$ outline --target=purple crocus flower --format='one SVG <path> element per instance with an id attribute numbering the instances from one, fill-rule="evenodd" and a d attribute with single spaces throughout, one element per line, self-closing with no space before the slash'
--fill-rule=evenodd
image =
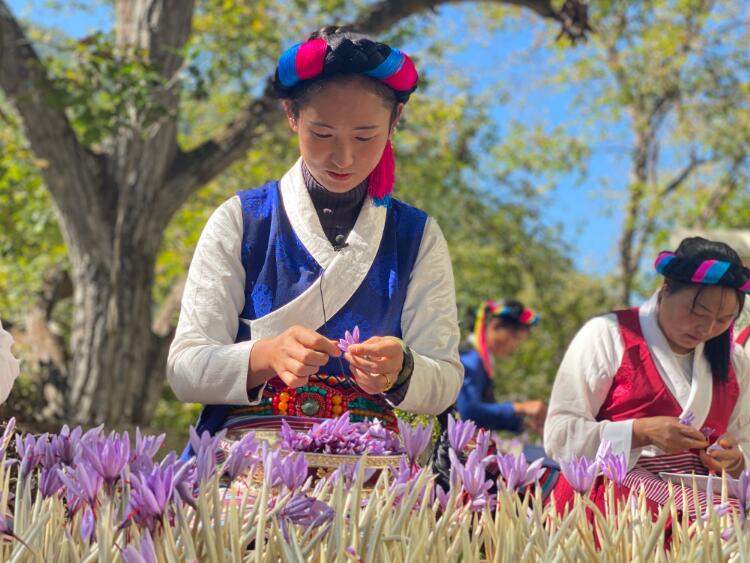
<path id="1" fill-rule="evenodd" d="M 683 415 L 684 416 L 679 417 L 678 421 L 679 423 L 684 425 L 691 426 L 695 420 L 695 416 L 693 412 L 689 411 L 688 412 Z"/>
<path id="2" fill-rule="evenodd" d="M 731 512 L 731 504 L 729 503 L 716 504 L 713 499 L 715 499 L 713 490 L 714 488 L 714 482 L 713 475 L 709 474 L 706 486 L 705 496 L 706 498 L 706 508 L 701 517 L 703 521 L 707 521 L 710 517 L 711 508 L 715 511 L 720 518 Z"/>
<path id="3" fill-rule="evenodd" d="M 448 505 L 450 498 L 450 492 L 443 489 L 440 485 L 436 485 L 434 491 L 436 500 L 437 499 L 442 510 L 445 511 Z"/>
<path id="4" fill-rule="evenodd" d="M 572 486 L 574 490 L 581 494 L 587 493 L 592 486 L 597 473 L 598 467 L 597 463 L 591 461 L 584 457 L 573 456 L 568 462 L 560 461 L 561 470 L 564 476 Z"/>
<path id="5" fill-rule="evenodd" d="M 191 426 L 189 429 L 189 438 L 191 446 L 196 453 L 197 473 L 198 479 L 200 483 L 204 483 L 210 480 L 216 472 L 216 453 L 219 448 L 220 441 L 224 438 L 227 430 L 223 430 L 212 437 L 208 431 L 204 431 L 199 438 L 195 429 Z"/>
<path id="6" fill-rule="evenodd" d="M 172 460 L 174 475 L 173 479 L 174 487 L 174 498 L 175 502 L 181 501 L 196 509 L 195 485 L 197 477 L 197 471 L 195 461 L 192 459 L 186 463 Z M 161 465 L 166 465 L 164 461 Z"/>
<path id="7" fill-rule="evenodd" d="M 490 431 L 483 429 L 479 429 L 476 435 L 476 446 L 475 450 L 478 452 L 478 456 L 483 459 L 487 456 L 489 449 L 490 444 L 492 440 Z"/>
<path id="8" fill-rule="evenodd" d="M 136 428 L 135 447 L 131 453 L 130 468 L 130 472 L 148 472 L 153 468 L 154 464 L 153 459 L 163 444 L 167 435 L 163 434 L 156 436 L 142 435 L 139 428 Z"/>
<path id="9" fill-rule="evenodd" d="M 75 457 L 79 454 L 82 431 L 80 425 L 72 430 L 66 425 L 64 425 L 58 435 L 53 436 L 50 441 L 50 450 L 58 462 L 68 466 L 73 464 Z"/>
<path id="10" fill-rule="evenodd" d="M 705 426 L 700 429 L 701 433 L 705 436 L 706 440 L 710 440 L 711 436 L 715 433 L 715 429 L 707 426 Z"/>
<path id="11" fill-rule="evenodd" d="M 222 467 L 223 473 L 233 480 L 246 473 L 249 468 L 256 466 L 259 461 L 257 453 L 259 446 L 254 432 L 248 432 L 238 441 L 233 444 L 225 461 Z"/>
<path id="12" fill-rule="evenodd" d="M 73 511 L 83 502 L 87 503 L 92 506 L 95 505 L 98 493 L 102 487 L 103 481 L 99 473 L 94 469 L 84 460 L 79 460 L 75 467 L 69 467 L 64 470 L 58 470 L 58 474 L 66 489 L 66 497 L 72 505 Z"/>
<path id="13" fill-rule="evenodd" d="M 81 538 L 86 542 L 90 542 L 94 536 L 95 528 L 96 523 L 94 513 L 89 505 L 85 510 L 82 518 L 81 527 L 80 534 L 81 532 Z"/>
<path id="14" fill-rule="evenodd" d="M 492 496 L 490 492 L 492 481 L 486 479 L 486 464 L 480 460 L 475 451 L 471 452 L 467 457 L 466 464 L 461 464 L 456 454 L 455 450 L 449 450 L 449 458 L 461 484 L 462 489 L 469 498 L 470 508 L 474 511 L 481 511 L 487 506 L 492 509 Z"/>
<path id="15" fill-rule="evenodd" d="M 524 453 L 518 455 L 508 454 L 494 456 L 500 473 L 505 481 L 507 489 L 512 490 L 516 490 L 524 487 L 539 480 L 545 471 L 544 467 L 542 467 L 543 459 L 539 458 L 529 465 Z"/>
<path id="16" fill-rule="evenodd" d="M 119 479 L 121 473 L 130 458 L 130 443 L 128 433 L 119 434 L 112 432 L 108 437 L 81 444 L 81 452 L 80 457 L 85 460 L 102 478 L 109 487 Z"/>
<path id="17" fill-rule="evenodd" d="M 332 508 L 324 502 L 315 499 L 303 493 L 296 493 L 279 512 L 279 517 L 294 524 L 303 526 L 307 528 L 314 527 L 318 527 L 332 520 L 334 516 L 334 512 Z"/>
<path id="18" fill-rule="evenodd" d="M 20 477 L 23 478 L 27 476 L 34 470 L 41 460 L 43 452 L 36 448 L 37 440 L 32 434 L 26 434 L 23 438 L 20 434 L 16 434 L 16 450 L 21 460 L 20 471 Z M 46 434 L 42 436 L 46 439 Z"/>
<path id="19" fill-rule="evenodd" d="M 474 436 L 476 430 L 476 426 L 474 422 L 470 420 L 457 420 L 452 416 L 448 416 L 448 435 L 451 448 L 457 453 L 461 453 L 465 448 Z"/>
<path id="20" fill-rule="evenodd" d="M 738 501 L 740 508 L 740 514 L 741 520 L 744 524 L 748 511 L 750 511 L 750 470 L 746 468 L 740 475 L 738 479 L 729 479 L 728 482 L 729 488 L 732 494 Z"/>
<path id="21" fill-rule="evenodd" d="M 39 481 L 39 490 L 43 498 L 48 498 L 57 494 L 63 487 L 63 483 L 60 477 L 61 465 L 57 465 L 50 467 L 45 467 L 42 469 Z"/>
<path id="22" fill-rule="evenodd" d="M 622 484 L 628 471 L 628 460 L 624 452 L 617 454 L 613 453 L 610 442 L 606 441 L 601 443 L 596 457 L 596 461 L 604 476 L 618 485 Z"/>
<path id="23" fill-rule="evenodd" d="M 129 508 L 129 518 L 133 518 L 140 527 L 153 531 L 162 520 L 167 510 L 174 493 L 174 466 L 169 463 L 166 467 L 156 466 L 148 473 L 135 474 L 131 476 L 131 496 Z"/>
<path id="24" fill-rule="evenodd" d="M 718 441 L 710 445 L 705 451 L 709 452 L 724 450 L 724 449 L 720 444 Z"/>
<path id="25" fill-rule="evenodd" d="M 348 352 L 350 346 L 360 343 L 360 330 L 358 326 L 355 326 L 351 333 L 347 330 L 343 339 L 339 339 L 338 348 L 344 353 Z"/>
<path id="26" fill-rule="evenodd" d="M 298 432 L 292 429 L 288 424 L 284 418 L 281 423 L 281 428 L 279 433 L 280 441 L 280 447 L 287 450 L 296 451 L 306 451 L 312 442 L 312 438 L 306 433 Z"/>
<path id="27" fill-rule="evenodd" d="M 121 556 L 124 563 L 157 563 L 157 559 L 152 539 L 148 530 L 145 530 L 141 537 L 139 548 L 137 549 L 130 544 L 122 551 Z"/>
<path id="28" fill-rule="evenodd" d="M 398 418 L 397 422 L 400 434 L 402 438 L 406 455 L 412 465 L 416 465 L 418 457 L 420 456 L 429 444 L 431 439 L 433 427 L 432 421 L 426 426 L 419 424 L 413 427 L 408 423 Z"/>
<path id="29" fill-rule="evenodd" d="M 292 492 L 302 486 L 308 477 L 308 464 L 304 453 L 297 453 L 299 454 L 279 457 L 273 465 L 271 471 L 275 473 L 271 480 L 273 482 L 279 482 Z"/>

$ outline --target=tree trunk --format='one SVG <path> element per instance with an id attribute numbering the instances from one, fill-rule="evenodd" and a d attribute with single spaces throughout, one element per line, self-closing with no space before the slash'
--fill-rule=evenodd
<path id="1" fill-rule="evenodd" d="M 127 243 L 115 263 L 104 263 L 85 253 L 72 260 L 72 276 L 74 284 L 74 312 L 72 338 L 73 357 L 70 372 L 70 391 L 67 404 L 68 416 L 82 423 L 144 423 L 152 413 L 144 408 L 144 403 L 151 405 L 154 401 L 147 401 L 149 389 L 163 385 L 163 369 L 154 369 L 152 349 L 155 337 L 151 329 L 151 293 L 154 279 L 155 251 L 151 248 Z M 123 241 L 114 241 L 116 246 Z"/>

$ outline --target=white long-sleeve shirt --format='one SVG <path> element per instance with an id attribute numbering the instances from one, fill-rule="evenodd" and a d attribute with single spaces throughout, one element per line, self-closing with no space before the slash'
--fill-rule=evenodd
<path id="1" fill-rule="evenodd" d="M 544 435 L 545 450 L 551 457 L 566 461 L 575 454 L 593 459 L 602 441 L 611 442 L 613 451 L 627 453 L 631 468 L 640 456 L 653 456 L 665 453 L 654 446 L 631 448 L 633 420 L 617 421 L 597 421 L 596 417 L 610 389 L 613 379 L 621 364 L 624 348 L 617 320 L 614 315 L 605 315 L 591 320 L 582 327 L 569 346 L 557 374 L 551 395 Z M 639 318 L 644 337 L 663 381 L 683 409 L 682 415 L 691 412 L 696 416 L 693 425 L 697 430 L 703 426 L 711 405 L 712 389 L 711 369 L 703 353 L 703 344 L 696 347 L 693 357 L 692 373 L 688 375 L 669 346 L 657 323 L 657 296 L 655 295 L 639 308 Z M 750 466 L 750 362 L 741 348 L 736 346 L 732 356 L 732 362 L 741 393 L 730 418 L 727 432 L 737 438 L 746 460 L 746 466 Z"/>
<path id="2" fill-rule="evenodd" d="M 13 341 L 12 336 L 2 328 L 2 324 L 0 322 L 0 403 L 4 402 L 8 397 L 15 381 L 19 374 L 19 361 L 12 355 L 11 348 Z"/>
<path id="3" fill-rule="evenodd" d="M 316 289 L 308 290 L 314 298 L 305 305 L 304 296 L 270 315 L 275 319 L 261 327 L 250 321 L 252 340 L 234 343 L 245 301 L 245 272 L 240 258 L 243 233 L 243 216 L 239 196 L 226 201 L 211 216 L 198 242 L 189 271 L 175 337 L 169 352 L 167 372 L 171 386 L 179 400 L 209 404 L 248 405 L 258 403 L 262 389 L 248 398 L 246 382 L 250 353 L 258 335 L 276 335 L 297 323 L 315 329 L 320 328 L 315 309 L 320 299 Z M 436 221 L 428 218 L 410 279 L 401 319 L 402 337 L 414 354 L 414 370 L 405 396 L 397 407 L 415 413 L 438 414 L 455 402 L 463 380 L 463 369 L 458 356 L 459 334 L 453 275 L 446 241 Z M 336 312 L 330 303 L 352 291 L 351 275 L 364 277 L 377 250 L 386 209 L 375 207 L 368 197 L 348 241 L 350 247 L 336 253 L 325 236 L 301 176 L 298 163 L 282 178 L 281 187 L 284 209 L 297 235 L 316 260 L 325 268 L 326 307 L 329 319 Z"/>

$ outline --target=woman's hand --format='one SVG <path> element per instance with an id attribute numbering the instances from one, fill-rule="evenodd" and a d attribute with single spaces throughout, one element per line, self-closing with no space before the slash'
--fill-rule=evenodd
<path id="1" fill-rule="evenodd" d="M 702 461 L 707 468 L 718 473 L 725 471 L 735 478 L 741 473 L 745 466 L 744 457 L 738 446 L 736 438 L 729 434 L 725 434 L 717 440 L 718 444 L 724 449 L 718 449 L 711 451 L 701 451 L 700 456 Z"/>
<path id="2" fill-rule="evenodd" d="M 250 356 L 250 368 L 248 378 L 248 390 L 256 387 L 277 374 L 288 386 L 294 388 L 307 384 L 309 376 L 316 374 L 329 361 L 330 357 L 340 357 L 341 353 L 336 342 L 327 338 L 312 330 L 299 326 L 294 326 L 275 337 L 260 340 L 254 344 Z"/>
<path id="3" fill-rule="evenodd" d="M 369 394 L 377 394 L 382 393 L 390 389 L 396 381 L 404 363 L 404 351 L 400 341 L 391 337 L 381 337 L 375 336 L 360 344 L 351 345 L 345 356 L 351 367 L 355 381 L 362 390 Z"/>
<path id="4" fill-rule="evenodd" d="M 653 445 L 668 453 L 676 453 L 692 449 L 705 449 L 709 444 L 702 433 L 688 425 L 681 424 L 678 419 L 674 417 L 660 416 L 635 419 L 633 425 L 633 433 L 632 446 L 638 448 Z"/>
<path id="5" fill-rule="evenodd" d="M 543 401 L 535 400 L 530 400 L 513 403 L 513 407 L 516 414 L 525 417 L 529 429 L 538 434 L 542 434 L 547 413 L 547 406 Z"/>

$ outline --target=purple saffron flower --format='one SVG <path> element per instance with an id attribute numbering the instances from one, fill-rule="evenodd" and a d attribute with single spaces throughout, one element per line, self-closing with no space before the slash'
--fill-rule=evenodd
<path id="1" fill-rule="evenodd" d="M 75 467 L 70 467 L 65 470 L 58 470 L 58 474 L 66 489 L 66 497 L 71 504 L 74 511 L 82 502 L 87 503 L 92 506 L 96 503 L 97 496 L 102 486 L 103 480 L 99 473 L 94 469 L 84 460 L 79 460 Z"/>
<path id="2" fill-rule="evenodd" d="M 208 431 L 204 431 L 200 437 L 198 435 L 195 429 L 191 426 L 189 430 L 189 438 L 191 446 L 196 453 L 197 473 L 199 482 L 204 483 L 208 481 L 214 476 L 216 469 L 216 455 L 220 442 L 226 434 L 226 430 L 223 430 L 212 437 Z"/>
<path id="3" fill-rule="evenodd" d="M 79 454 L 82 431 L 80 425 L 72 430 L 65 424 L 59 434 L 52 437 L 50 443 L 50 449 L 56 460 L 65 465 L 69 466 L 73 464 L 76 456 Z"/>
<path id="4" fill-rule="evenodd" d="M 157 559 L 152 539 L 148 530 L 145 530 L 141 538 L 140 544 L 138 549 L 134 548 L 131 543 L 124 549 L 121 554 L 124 563 L 157 563 Z"/>
<path id="5" fill-rule="evenodd" d="M 293 430 L 288 424 L 285 419 L 282 419 L 281 427 L 279 435 L 280 437 L 280 447 L 283 449 L 293 451 L 307 451 L 313 440 L 308 434 Z"/>
<path id="6" fill-rule="evenodd" d="M 131 476 L 131 495 L 128 519 L 133 518 L 140 527 L 153 531 L 162 520 L 166 513 L 174 493 L 174 483 L 173 479 L 174 465 L 167 465 L 166 467 L 156 466 L 148 473 L 135 474 Z"/>
<path id="7" fill-rule="evenodd" d="M 690 411 L 686 412 L 683 416 L 679 417 L 678 421 L 679 423 L 684 425 L 691 426 L 693 423 L 695 419 L 695 414 Z"/>
<path id="8" fill-rule="evenodd" d="M 49 467 L 45 467 L 42 469 L 39 481 L 39 490 L 43 498 L 48 498 L 57 494 L 63 487 L 63 483 L 60 477 L 60 465 Z"/>
<path id="9" fill-rule="evenodd" d="M 276 472 L 271 480 L 274 482 L 280 482 L 288 489 L 293 492 L 304 484 L 308 477 L 308 464 L 304 453 L 297 453 L 299 454 L 279 457 L 271 469 Z"/>
<path id="10" fill-rule="evenodd" d="M 130 472 L 148 472 L 153 468 L 154 464 L 153 459 L 163 444 L 167 435 L 163 434 L 156 436 L 142 435 L 139 428 L 136 428 L 135 447 L 131 453 L 130 468 Z"/>
<path id="11" fill-rule="evenodd" d="M 724 450 L 725 448 L 722 447 L 718 441 L 716 441 L 707 448 L 706 451 L 709 452 Z"/>
<path id="12" fill-rule="evenodd" d="M 281 510 L 279 516 L 281 519 L 286 520 L 294 524 L 303 526 L 307 528 L 314 527 L 318 527 L 332 520 L 334 516 L 334 512 L 332 508 L 324 502 L 315 499 L 303 493 L 298 493 L 293 496 Z"/>
<path id="13" fill-rule="evenodd" d="M 741 520 L 744 524 L 748 511 L 750 511 L 750 470 L 746 469 L 740 475 L 738 479 L 729 479 L 728 482 L 729 488 L 732 494 L 738 501 L 740 508 L 740 514 Z"/>
<path id="14" fill-rule="evenodd" d="M 119 479 L 121 473 L 130 458 L 130 445 L 128 433 L 119 434 L 112 432 L 108 437 L 81 444 L 81 452 L 80 457 L 88 462 L 91 467 L 96 471 L 109 486 Z"/>
<path id="15" fill-rule="evenodd" d="M 705 496 L 706 498 L 706 508 L 701 517 L 703 521 L 707 521 L 710 517 L 711 510 L 715 511 L 720 518 L 731 512 L 731 504 L 729 503 L 716 504 L 713 490 L 714 488 L 714 482 L 713 475 L 709 474 L 706 486 Z"/>
<path id="16" fill-rule="evenodd" d="M 37 441 L 33 435 L 29 434 L 23 437 L 19 433 L 16 436 L 16 450 L 21 460 L 20 473 L 21 479 L 27 476 L 34 470 L 41 460 L 43 452 L 36 447 Z M 46 434 L 42 436 L 46 439 Z"/>
<path id="17" fill-rule="evenodd" d="M 617 454 L 613 454 L 610 442 L 606 441 L 601 443 L 596 457 L 596 461 L 604 476 L 618 485 L 622 484 L 628 471 L 628 460 L 624 452 Z"/>
<path id="18" fill-rule="evenodd" d="M 491 432 L 484 429 L 479 429 L 476 435 L 476 446 L 475 450 L 478 452 L 478 456 L 482 459 L 486 457 L 488 453 L 491 440 Z"/>
<path id="19" fill-rule="evenodd" d="M 451 447 L 457 454 L 462 452 L 474 436 L 476 430 L 476 426 L 474 422 L 470 420 L 462 421 L 457 420 L 452 416 L 448 416 L 448 436 Z"/>
<path id="20" fill-rule="evenodd" d="M 701 433 L 705 436 L 706 440 L 710 440 L 711 436 L 715 433 L 715 429 L 712 428 L 707 426 L 705 426 L 700 429 Z"/>
<path id="21" fill-rule="evenodd" d="M 429 444 L 431 439 L 433 427 L 432 421 L 426 426 L 419 424 L 413 427 L 408 423 L 398 419 L 397 422 L 400 434 L 402 438 L 406 455 L 412 465 L 416 464 L 418 458 L 423 452 Z"/>
<path id="22" fill-rule="evenodd" d="M 518 455 L 508 454 L 494 456 L 500 472 L 505 482 L 507 489 L 512 490 L 520 489 L 539 480 L 543 474 L 545 470 L 542 465 L 544 459 L 540 458 L 529 464 L 524 454 L 522 453 Z"/>
<path id="23" fill-rule="evenodd" d="M 174 476 L 173 480 L 174 486 L 174 498 L 175 502 L 181 501 L 196 509 L 195 487 L 197 476 L 196 463 L 192 459 L 186 463 L 171 460 L 174 468 Z M 162 462 L 163 467 L 166 464 Z"/>
<path id="24" fill-rule="evenodd" d="M 450 492 L 443 489 L 440 485 L 436 485 L 434 491 L 436 500 L 437 499 L 442 510 L 445 511 L 448 505 L 450 498 Z"/>
<path id="25" fill-rule="evenodd" d="M 581 494 L 587 493 L 592 486 L 597 473 L 598 467 L 597 463 L 590 461 L 584 457 L 573 456 L 568 462 L 560 461 L 561 470 L 564 476 L 572 486 L 574 490 Z"/>
<path id="26" fill-rule="evenodd" d="M 340 339 L 338 345 L 339 349 L 344 353 L 348 352 L 351 345 L 360 344 L 360 330 L 358 326 L 355 326 L 352 332 L 346 331 L 344 338 Z"/>
<path id="27" fill-rule="evenodd" d="M 486 464 L 478 458 L 475 451 L 471 452 L 467 457 L 466 464 L 462 465 L 454 450 L 449 450 L 449 458 L 461 484 L 462 489 L 469 499 L 469 504 L 472 511 L 482 511 L 487 505 L 491 510 L 493 498 L 490 492 L 492 481 L 486 479 Z"/>
<path id="28" fill-rule="evenodd" d="M 94 513 L 89 505 L 85 510 L 82 518 L 81 527 L 80 534 L 81 532 L 81 538 L 86 542 L 90 542 L 94 535 L 96 522 L 95 520 Z"/>
<path id="29" fill-rule="evenodd" d="M 223 474 L 228 476 L 232 480 L 246 473 L 249 468 L 256 466 L 259 461 L 259 457 L 257 453 L 259 446 L 254 432 L 248 432 L 238 441 L 233 444 L 230 450 L 226 460 L 222 466 Z"/>
<path id="30" fill-rule="evenodd" d="M 356 463 L 346 463 L 342 464 L 330 475 L 329 480 L 330 483 L 335 485 L 339 479 L 343 479 L 345 489 L 351 488 L 355 482 L 359 472 L 361 460 Z M 363 481 L 364 483 L 370 480 L 377 470 L 373 468 L 364 468 Z"/>

